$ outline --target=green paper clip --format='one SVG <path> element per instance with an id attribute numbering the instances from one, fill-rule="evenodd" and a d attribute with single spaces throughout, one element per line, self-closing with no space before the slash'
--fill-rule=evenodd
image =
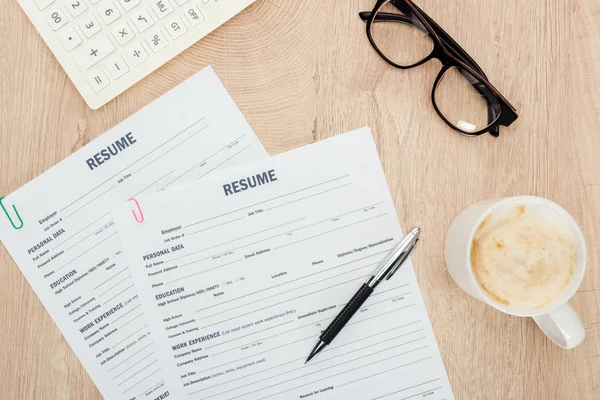
<path id="1" fill-rule="evenodd" d="M 18 230 L 22 228 L 24 224 L 15 206 L 13 204 L 13 209 L 19 221 L 20 225 L 18 226 L 16 225 L 8 213 L 2 201 L 4 199 L 4 195 L 3 197 L 0 197 L 0 206 L 6 215 L 12 226 L 15 230 Z"/>

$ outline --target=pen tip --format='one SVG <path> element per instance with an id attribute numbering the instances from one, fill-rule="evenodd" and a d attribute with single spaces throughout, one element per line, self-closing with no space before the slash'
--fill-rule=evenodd
<path id="1" fill-rule="evenodd" d="M 417 228 L 414 228 L 411 232 L 412 234 L 413 232 L 413 234 L 418 236 L 421 232 L 421 230 L 418 226 Z"/>

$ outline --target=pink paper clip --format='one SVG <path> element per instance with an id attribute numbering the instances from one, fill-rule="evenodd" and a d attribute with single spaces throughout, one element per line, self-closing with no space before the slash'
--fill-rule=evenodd
<path id="1" fill-rule="evenodd" d="M 132 213 L 136 222 L 140 223 L 144 222 L 144 216 L 140 206 L 138 202 L 135 198 L 130 198 L 129 201 L 133 201 L 135 204 L 139 213 L 139 218 L 135 210 L 132 210 Z"/>

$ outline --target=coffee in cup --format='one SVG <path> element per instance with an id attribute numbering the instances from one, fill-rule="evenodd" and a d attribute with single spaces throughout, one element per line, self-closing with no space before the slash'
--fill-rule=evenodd
<path id="1" fill-rule="evenodd" d="M 513 309 L 538 309 L 550 303 L 564 290 L 571 280 L 573 274 L 576 255 L 575 236 L 568 226 L 552 218 L 538 205 L 519 204 L 490 215 L 482 222 L 476 231 L 471 246 L 471 264 L 477 280 L 485 292 L 499 302 Z"/>
<path id="2" fill-rule="evenodd" d="M 582 282 L 586 267 L 586 245 L 582 232 L 574 218 L 562 207 L 544 198 L 529 196 L 518 196 L 510 198 L 486 200 L 467 207 L 453 220 L 448 229 L 444 245 L 444 255 L 448 272 L 459 287 L 475 298 L 502 312 L 517 316 L 532 317 L 545 334 L 558 345 L 566 349 L 576 347 L 585 338 L 585 330 L 577 314 L 569 302 Z"/>

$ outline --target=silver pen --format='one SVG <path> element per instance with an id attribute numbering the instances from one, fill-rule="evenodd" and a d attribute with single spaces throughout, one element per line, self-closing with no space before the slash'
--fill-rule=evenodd
<path id="1" fill-rule="evenodd" d="M 375 289 L 384 279 L 389 280 L 409 256 L 419 240 L 420 228 L 415 228 L 405 236 L 401 240 L 396 247 L 393 248 L 367 281 L 361 287 L 326 329 L 322 333 L 318 342 L 308 357 L 305 363 L 307 363 L 319 353 L 324 348 L 329 345 L 352 317 L 362 306 Z"/>

